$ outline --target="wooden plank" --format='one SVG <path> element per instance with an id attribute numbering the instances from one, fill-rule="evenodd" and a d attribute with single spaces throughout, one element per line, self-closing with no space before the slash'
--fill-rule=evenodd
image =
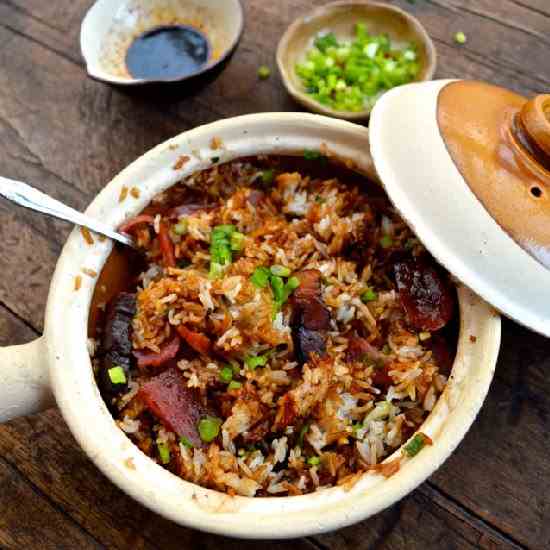
<path id="1" fill-rule="evenodd" d="M 491 17 L 491 12 L 502 8 L 503 3 L 508 6 L 508 14 L 514 6 L 508 2 L 447 0 L 432 0 L 418 1 L 413 7 L 405 0 L 400 0 L 395 3 L 415 14 L 426 27 L 429 33 L 435 41 L 440 54 L 436 78 L 461 78 L 484 79 L 496 84 L 527 94 L 539 93 L 550 86 L 550 77 L 547 61 L 547 45 L 537 37 L 541 31 L 538 26 L 537 17 L 517 5 L 515 10 L 523 13 L 517 25 L 510 27 L 502 17 Z M 467 36 L 467 44 L 460 46 L 454 42 L 454 35 L 459 31 L 463 31 Z M 529 14 L 529 23 L 523 23 Z M 481 3 L 486 9 L 478 8 Z"/>
<path id="2" fill-rule="evenodd" d="M 0 346 L 17 345 L 23 344 L 29 342 L 38 336 L 37 334 L 28 324 L 11 313 L 4 305 L 0 304 Z"/>
<path id="3" fill-rule="evenodd" d="M 317 3 L 312 0 L 292 0 L 282 3 L 246 0 L 247 31 L 235 57 L 218 79 L 190 92 L 178 87 L 167 93 L 145 91 L 124 92 L 87 79 L 78 55 L 78 24 L 90 1 L 46 2 L 39 0 L 0 0 L 0 136 L 4 173 L 31 182 L 81 209 L 116 172 L 154 144 L 199 123 L 248 112 L 298 109 L 288 98 L 275 72 L 269 81 L 258 83 L 255 69 L 264 62 L 274 68 L 273 55 L 277 40 L 289 21 Z M 429 546 L 444 532 L 456 547 L 476 545 L 476 537 L 499 547 L 499 532 L 533 548 L 550 547 L 546 498 L 549 491 L 546 435 L 549 389 L 544 375 L 546 363 L 537 364 L 549 351 L 547 342 L 507 322 L 497 378 L 481 416 L 459 450 L 432 479 L 438 497 L 424 488 L 401 505 L 406 511 L 386 540 L 389 548 Z M 409 2 L 402 0 L 393 3 L 416 13 L 434 36 L 440 55 L 438 76 L 482 78 L 529 94 L 549 87 L 550 76 L 544 32 L 548 27 L 548 0 L 475 1 L 442 0 Z M 179 538 L 192 546 L 202 543 L 212 546 L 230 543 L 179 529 L 143 510 L 112 487 L 78 451 L 66 430 L 56 433 L 53 427 L 62 421 L 55 413 L 48 413 L 40 426 L 18 424 L 19 452 L 9 455 L 10 436 L 0 427 L 1 454 L 12 456 L 61 508 L 83 525 L 100 533 L 99 540 L 110 547 L 123 547 L 129 541 L 153 548 L 158 541 L 170 549 Z M 6 258 L 0 288 L 0 299 L 15 313 L 40 330 L 49 277 L 68 227 L 21 211 L 14 212 L 0 202 L 3 231 L 0 235 L 0 257 Z M 375 542 L 395 513 L 394 509 L 343 533 L 342 538 L 321 537 L 314 543 L 338 547 L 364 546 L 363 539 Z M 8 314 L 0 308 L 0 335 L 6 343 L 17 337 L 24 342 L 30 335 L 13 320 L 3 326 L 2 318 Z M 408 533 L 418 534 L 417 516 L 428 522 L 427 535 L 412 541 Z M 469 41 L 462 48 L 453 43 L 453 34 L 459 29 L 467 33 Z M 50 463 L 41 456 L 68 462 L 69 467 L 51 466 L 57 473 L 48 481 Z M 127 532 L 117 534 L 117 513 L 122 515 Z M 105 494 L 121 507 L 106 512 Z M 29 454 L 35 439 L 41 439 L 41 454 Z M 57 445 L 68 457 L 46 452 Z M 88 478 L 72 477 L 80 466 Z M 300 548 L 310 544 L 299 541 L 286 544 Z M 127 538 L 133 529 L 138 533 L 136 541 Z M 35 285 L 29 294 L 26 283 Z M 82 485 L 89 494 L 81 495 Z"/>
<path id="4" fill-rule="evenodd" d="M 194 548 L 200 540 L 203 548 L 213 549 L 222 544 L 224 548 L 255 548 L 258 543 L 233 541 L 199 533 L 173 525 L 141 507 L 123 494 L 104 478 L 76 445 L 57 411 L 50 411 L 45 414 L 13 422 L 0 428 L 0 455 L 10 462 L 17 463 L 20 470 L 40 490 L 47 492 L 50 499 L 97 539 L 110 548 L 124 548 L 131 544 L 143 548 Z M 474 521 L 460 509 L 440 495 L 433 495 L 434 491 L 426 487 L 389 510 L 356 526 L 335 533 L 306 540 L 283 542 L 261 543 L 266 549 L 291 548 L 298 550 L 313 550 L 312 543 L 337 550 L 348 548 L 360 540 L 362 549 L 383 541 L 381 548 L 396 549 L 406 548 L 408 538 L 413 532 L 419 547 L 436 549 L 444 536 L 449 544 L 448 548 L 514 548 L 515 546 L 479 522 Z M 0 493 L 0 507 L 4 501 Z M 421 522 L 422 529 L 414 528 Z M 484 541 L 483 545 L 477 546 L 480 541 Z"/>
<path id="5" fill-rule="evenodd" d="M 14 212 L 0 204 L 0 213 L 2 221 L 0 225 L 0 257 L 10 260 L 3 262 L 0 280 L 0 302 L 16 315 L 24 319 L 38 331 L 42 330 L 45 305 L 51 276 L 57 259 L 58 251 L 52 243 L 30 227 L 19 220 Z"/>
<path id="6" fill-rule="evenodd" d="M 424 484 L 420 489 L 387 510 L 370 519 L 355 526 L 332 533 L 316 537 L 315 540 L 324 548 L 335 550 L 346 550 L 352 548 L 374 548 L 382 550 L 408 550 L 412 548 L 427 550 L 477 549 L 484 550 L 516 550 L 520 548 L 484 524 L 477 521 L 462 510 Z"/>
<path id="7" fill-rule="evenodd" d="M 0 515 L 0 547 L 16 550 L 23 549 L 39 548 L 45 550 L 73 550 L 77 548 L 84 550 L 104 548 L 98 543 L 53 506 L 43 497 L 34 490 L 32 486 L 19 475 L 16 469 L 0 459 L 0 497 L 2 513 Z"/>
<path id="8" fill-rule="evenodd" d="M 550 409 L 550 381 L 547 374 L 550 364 L 550 340 L 534 334 L 509 321 L 504 321 L 503 345 L 495 378 L 488 398 L 478 418 L 464 441 L 455 453 L 432 478 L 432 482 L 447 494 L 451 495 L 465 507 L 521 543 L 533 548 L 550 548 L 550 511 L 548 497 L 550 493 L 550 441 L 547 434 Z"/>
<path id="9" fill-rule="evenodd" d="M 129 548 L 175 550 L 200 547 L 206 550 L 215 550 L 222 544 L 225 549 L 255 549 L 258 543 L 229 540 L 177 526 L 144 508 L 125 495 L 107 480 L 88 459 L 76 444 L 58 412 L 52 410 L 40 415 L 19 420 L 0 427 L 0 456 L 10 463 L 16 464 L 20 472 L 73 520 L 108 548 L 123 549 Z M 292 541 L 292 548 L 299 550 L 314 550 L 313 544 L 305 540 Z M 285 548 L 285 542 L 267 542 L 261 544 L 267 550 L 277 550 Z M 0 490 L 0 510 L 11 503 Z M 29 547 L 38 547 L 40 539 L 36 538 Z"/>

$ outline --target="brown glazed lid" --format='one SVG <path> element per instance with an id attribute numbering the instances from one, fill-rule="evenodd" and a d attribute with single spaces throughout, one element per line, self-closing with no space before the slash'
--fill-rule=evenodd
<path id="1" fill-rule="evenodd" d="M 381 97 L 372 112 L 369 129 L 372 156 L 379 176 L 391 200 L 434 257 L 460 280 L 500 311 L 519 322 L 550 337 L 550 94 L 529 99 L 497 86 L 475 81 L 441 80 L 397 87 Z"/>
<path id="2" fill-rule="evenodd" d="M 469 187 L 494 219 L 517 243 L 546 267 L 550 269 L 550 95 L 540 95 L 530 100 L 504 89 L 481 82 L 459 81 L 447 86 L 440 92 L 437 113 L 441 134 L 450 154 Z"/>

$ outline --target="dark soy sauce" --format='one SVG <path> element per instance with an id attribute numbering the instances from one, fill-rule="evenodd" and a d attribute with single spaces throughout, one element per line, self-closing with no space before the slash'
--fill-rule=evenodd
<path id="1" fill-rule="evenodd" d="M 153 29 L 136 38 L 129 48 L 126 57 L 126 65 L 129 72 L 134 78 L 143 79 L 174 80 L 195 73 L 208 62 L 210 51 L 208 40 L 201 32 L 191 27 L 182 25 L 164 26 Z"/>

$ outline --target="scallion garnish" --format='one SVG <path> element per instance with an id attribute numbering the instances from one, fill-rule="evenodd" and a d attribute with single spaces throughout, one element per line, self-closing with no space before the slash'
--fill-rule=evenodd
<path id="1" fill-rule="evenodd" d="M 415 45 L 408 45 L 403 48 L 396 48 L 386 34 L 374 35 L 368 34 L 366 24 L 360 23 L 356 25 L 355 38 L 351 41 L 341 41 L 332 33 L 318 36 L 312 48 L 307 52 L 305 61 L 296 65 L 296 72 L 307 94 L 320 103 L 338 111 L 359 112 L 371 107 L 382 93 L 393 87 L 414 81 L 419 73 L 420 67 Z"/>
<path id="2" fill-rule="evenodd" d="M 465 44 L 467 40 L 467 38 L 464 32 L 460 31 L 454 35 L 455 42 L 461 45 Z"/>
<path id="3" fill-rule="evenodd" d="M 223 273 L 225 267 L 233 261 L 232 251 L 237 251 L 232 247 L 242 244 L 242 240 L 244 236 L 233 239 L 235 234 L 242 235 L 236 231 L 235 225 L 220 225 L 213 228 L 211 236 L 211 241 L 210 250 L 211 260 L 209 276 L 213 279 L 219 278 Z"/>
<path id="4" fill-rule="evenodd" d="M 258 76 L 261 80 L 264 80 L 269 78 L 271 74 L 271 70 L 268 66 L 264 65 L 263 65 L 259 67 L 257 72 Z"/>
<path id="5" fill-rule="evenodd" d="M 230 383 L 233 377 L 233 370 L 231 366 L 225 366 L 220 370 L 219 377 L 221 381 L 226 383 Z"/>
<path id="6" fill-rule="evenodd" d="M 366 289 L 361 295 L 361 300 L 365 303 L 366 303 L 377 300 L 378 296 L 376 292 L 370 288 Z"/>
<path id="7" fill-rule="evenodd" d="M 273 169 L 265 169 L 261 174 L 261 180 L 264 185 L 269 185 L 273 183 L 274 179 L 274 175 L 275 173 Z"/>
<path id="8" fill-rule="evenodd" d="M 253 356 L 249 356 L 245 357 L 245 363 L 249 370 L 253 370 L 259 366 L 265 366 L 269 358 L 269 353 L 263 355 Z"/>
<path id="9" fill-rule="evenodd" d="M 293 276 L 289 278 L 286 284 L 287 288 L 292 291 L 296 289 L 300 286 L 300 282 L 298 278 Z"/>
<path id="10" fill-rule="evenodd" d="M 180 444 L 187 448 L 194 448 L 194 446 L 192 442 L 185 436 L 181 436 L 180 439 Z"/>
<path id="11" fill-rule="evenodd" d="M 198 430 L 201 440 L 208 443 L 212 441 L 218 436 L 220 428 L 222 422 L 219 418 L 208 416 L 200 420 L 198 424 Z"/>
<path id="12" fill-rule="evenodd" d="M 279 265 L 272 265 L 270 269 L 271 273 L 275 276 L 282 277 L 287 277 L 291 274 L 291 270 L 287 267 L 286 267 Z"/>
<path id="13" fill-rule="evenodd" d="M 312 150 L 305 150 L 303 155 L 305 160 L 318 160 L 324 157 L 322 155 L 320 152 Z"/>
<path id="14" fill-rule="evenodd" d="M 108 370 L 108 375 L 113 385 L 122 384 L 126 384 L 127 381 L 125 372 L 123 368 L 119 366 L 115 366 Z"/>
<path id="15" fill-rule="evenodd" d="M 228 385 L 227 389 L 230 390 L 234 390 L 239 389 L 242 387 L 242 383 L 234 380 L 232 380 Z"/>
<path id="16" fill-rule="evenodd" d="M 320 464 L 320 458 L 317 456 L 313 456 L 309 458 L 308 457 L 307 462 L 308 464 L 314 466 L 316 466 Z"/>
<path id="17" fill-rule="evenodd" d="M 259 288 L 265 288 L 269 284 L 270 272 L 269 268 L 263 267 L 256 268 L 251 277 L 251 282 Z"/>
<path id="18" fill-rule="evenodd" d="M 403 447 L 404 453 L 410 457 L 414 457 L 416 455 L 427 445 L 432 445 L 432 440 L 428 436 L 421 432 L 419 432 L 412 438 L 408 444 Z"/>
<path id="19" fill-rule="evenodd" d="M 170 450 L 167 443 L 162 441 L 157 441 L 157 447 L 160 459 L 162 464 L 168 464 L 170 461 Z"/>
<path id="20" fill-rule="evenodd" d="M 235 231 L 235 232 L 231 234 L 231 250 L 237 252 L 242 250 L 244 241 L 245 235 L 239 232 Z"/>
<path id="21" fill-rule="evenodd" d="M 283 304 L 286 300 L 285 299 L 285 285 L 283 280 L 281 277 L 272 275 L 270 279 L 272 289 L 273 293 L 274 301 L 279 304 Z"/>

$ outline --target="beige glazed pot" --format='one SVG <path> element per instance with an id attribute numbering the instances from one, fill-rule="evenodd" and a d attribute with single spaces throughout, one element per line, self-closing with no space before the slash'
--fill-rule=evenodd
<path id="1" fill-rule="evenodd" d="M 443 395 L 421 429 L 434 441 L 413 458 L 403 458 L 400 470 L 388 479 L 377 473 L 367 473 L 351 488 L 338 487 L 303 496 L 268 498 L 233 497 L 197 486 L 176 477 L 140 452 L 115 424 L 96 386 L 87 349 L 87 319 L 95 283 L 93 278 L 82 276 L 82 286 L 75 291 L 75 279 L 85 267 L 100 273 L 113 244 L 95 239 L 95 244 L 87 245 L 79 230 L 75 228 L 64 247 L 51 284 L 43 337 L 31 344 L 0 350 L 0 421 L 40 410 L 55 400 L 76 439 L 96 466 L 123 490 L 148 508 L 181 525 L 233 537 L 254 538 L 290 538 L 334 530 L 367 518 L 400 499 L 420 484 L 440 466 L 461 441 L 480 409 L 493 376 L 500 340 L 500 318 L 491 307 L 462 285 L 458 287 L 460 310 L 460 336 L 453 371 Z M 192 173 L 210 166 L 212 157 L 221 155 L 220 162 L 256 154 L 302 154 L 305 149 L 317 150 L 324 144 L 333 155 L 353 160 L 359 172 L 375 177 L 367 129 L 351 123 L 308 114 L 278 113 L 253 115 L 221 121 L 186 132 L 159 146 L 133 163 L 104 188 L 87 210 L 87 214 L 102 220 L 114 228 L 141 211 L 155 195 Z M 140 199 L 129 198 L 119 204 L 121 188 L 130 183 L 140 188 Z M 220 138 L 224 145 L 222 150 L 211 151 L 210 146 L 213 137 Z M 179 171 L 173 168 L 183 154 L 192 158 Z"/>

